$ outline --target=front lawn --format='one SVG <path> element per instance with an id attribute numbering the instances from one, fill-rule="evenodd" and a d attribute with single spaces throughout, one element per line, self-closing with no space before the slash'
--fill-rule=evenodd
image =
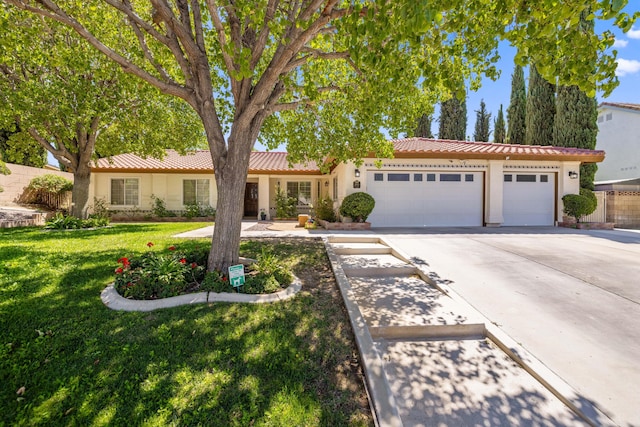
<path id="1" fill-rule="evenodd" d="M 260 253 L 263 246 L 286 258 L 303 282 L 303 290 L 296 298 L 281 303 L 261 305 L 216 304 L 188 306 L 146 313 L 115 312 L 106 308 L 100 300 L 100 291 L 113 280 L 117 260 L 125 254 L 147 252 L 146 243 L 151 241 L 160 249 L 181 241 L 170 236 L 205 224 L 166 223 L 116 225 L 109 229 L 49 232 L 34 228 L 0 229 L 0 425 L 166 425 L 257 426 L 372 425 L 351 329 L 321 241 L 301 240 L 243 242 L 243 254 L 250 256 Z"/>

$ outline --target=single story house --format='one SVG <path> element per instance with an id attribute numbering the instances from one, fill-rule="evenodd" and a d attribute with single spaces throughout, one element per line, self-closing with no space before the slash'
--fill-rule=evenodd
<path id="1" fill-rule="evenodd" d="M 271 219 L 275 213 L 275 195 L 279 187 L 297 198 L 300 211 L 305 212 L 321 197 L 330 196 L 337 207 L 348 194 L 359 191 L 370 193 L 377 203 L 369 219 L 373 227 L 486 226 L 549 226 L 562 219 L 562 195 L 579 192 L 579 167 L 581 163 L 601 162 L 604 158 L 604 151 L 548 146 L 532 146 L 414 138 L 393 140 L 395 154 L 393 159 L 364 158 L 362 164 L 342 163 L 332 166 L 329 173 L 323 174 L 315 163 L 288 165 L 286 152 L 252 152 L 244 200 L 245 217 L 258 218 L 261 211 L 267 212 Z M 152 195 L 163 199 L 170 210 L 182 210 L 186 204 L 194 202 L 216 206 L 217 196 L 209 151 L 196 151 L 183 156 L 169 149 L 163 160 L 125 154 L 99 160 L 93 170 L 90 196 L 105 199 L 114 210 L 133 209 L 152 210 Z"/>

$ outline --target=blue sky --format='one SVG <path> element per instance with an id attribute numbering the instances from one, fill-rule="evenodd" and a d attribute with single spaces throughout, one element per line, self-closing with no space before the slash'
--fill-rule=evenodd
<path id="1" fill-rule="evenodd" d="M 618 64 L 617 73 L 620 84 L 606 99 L 598 95 L 598 103 L 605 102 L 615 102 L 640 103 L 640 22 L 625 34 L 621 31 L 601 22 L 596 25 L 596 31 L 602 32 L 609 28 L 616 37 L 614 48 L 618 52 L 617 59 Z M 479 109 L 481 100 L 484 99 L 487 109 L 492 115 L 492 131 L 494 120 L 502 103 L 506 120 L 506 110 L 509 104 L 511 87 L 511 76 L 514 68 L 513 59 L 516 50 L 505 43 L 500 48 L 501 59 L 497 67 L 502 71 L 500 79 L 494 82 L 489 79 L 484 79 L 482 87 L 476 92 L 469 92 L 467 102 L 467 111 L 468 119 L 467 136 L 471 139 L 474 129 L 476 115 L 475 111 Z M 624 10 L 631 15 L 635 11 L 628 5 Z M 437 122 L 433 122 L 432 130 L 437 137 Z M 638 0 L 632 0 L 632 4 Z"/>

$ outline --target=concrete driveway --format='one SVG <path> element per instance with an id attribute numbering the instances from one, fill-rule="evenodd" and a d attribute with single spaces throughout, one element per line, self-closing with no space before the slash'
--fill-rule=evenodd
<path id="1" fill-rule="evenodd" d="M 434 273 L 433 280 L 448 284 L 472 305 L 528 350 L 559 376 L 621 426 L 640 426 L 640 233 L 628 231 L 586 231 L 547 227 L 535 228 L 499 228 L 383 229 L 372 230 L 403 251 L 417 263 L 426 263 Z"/>

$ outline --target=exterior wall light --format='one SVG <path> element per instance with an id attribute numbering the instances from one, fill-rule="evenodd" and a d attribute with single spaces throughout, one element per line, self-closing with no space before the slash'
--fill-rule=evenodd
<path id="1" fill-rule="evenodd" d="M 324 184 L 325 187 L 328 187 L 329 185 L 329 181 L 325 181 Z"/>
<path id="2" fill-rule="evenodd" d="M 355 169 L 355 177 L 360 177 L 360 173 L 359 169 Z"/>
<path id="3" fill-rule="evenodd" d="M 572 179 L 577 179 L 578 177 L 578 173 L 574 171 L 569 171 L 568 174 L 569 178 Z"/>

